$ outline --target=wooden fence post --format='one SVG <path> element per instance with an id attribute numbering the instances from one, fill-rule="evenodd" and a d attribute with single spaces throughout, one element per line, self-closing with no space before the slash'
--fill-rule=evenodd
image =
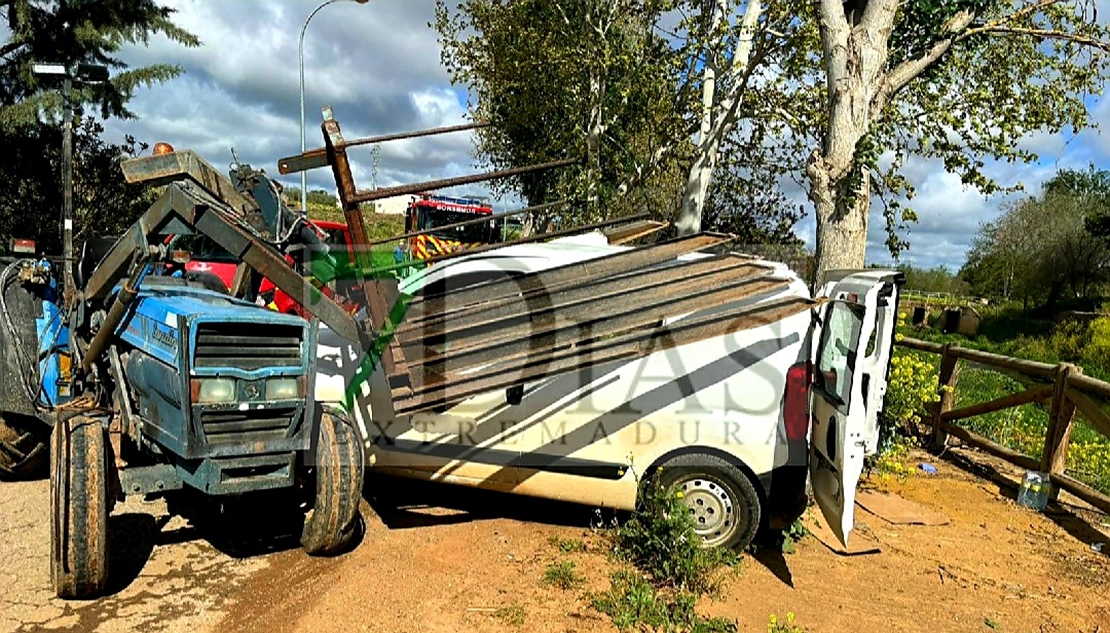
<path id="1" fill-rule="evenodd" d="M 1063 474 L 1066 467 L 1067 452 L 1070 441 L 1076 408 L 1075 404 L 1066 395 L 1070 376 L 1081 374 L 1081 368 L 1069 363 L 1061 363 L 1057 370 L 1053 398 L 1051 403 L 1050 416 L 1041 463 L 1041 471 L 1051 474 Z M 1055 487 L 1053 487 L 1053 497 L 1055 497 Z"/>
<path id="2" fill-rule="evenodd" d="M 950 342 L 945 344 L 941 356 L 938 383 L 939 401 L 934 408 L 934 416 L 932 421 L 933 431 L 932 443 L 934 450 L 943 448 L 947 440 L 947 435 L 942 426 L 942 416 L 953 408 L 955 397 L 955 390 L 958 378 L 958 358 L 951 352 L 956 345 Z"/>

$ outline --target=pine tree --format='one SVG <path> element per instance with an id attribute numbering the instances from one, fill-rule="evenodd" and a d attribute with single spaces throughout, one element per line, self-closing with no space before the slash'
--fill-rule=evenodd
<path id="1" fill-rule="evenodd" d="M 181 74 L 181 67 L 163 63 L 131 69 L 117 54 L 127 44 L 146 44 L 152 35 L 160 34 L 187 47 L 200 46 L 199 38 L 171 22 L 173 10 L 150 0 L 0 0 L 0 15 L 7 17 L 8 39 L 0 44 L 0 145 L 6 149 L 0 159 L 0 252 L 5 251 L 11 237 L 36 239 L 41 252 L 56 253 L 60 250 L 59 219 L 62 197 L 60 172 L 62 100 L 58 78 L 35 76 L 32 65 L 37 62 L 64 64 L 91 63 L 111 68 L 111 82 L 98 85 L 74 85 L 73 99 L 76 115 L 74 134 L 74 195 L 77 251 L 85 237 L 115 234 L 128 226 L 150 203 L 148 187 L 125 184 L 118 163 L 145 148 L 131 137 L 122 144 L 108 143 L 101 136 L 104 127 L 85 110 L 96 109 L 101 119 L 135 117 L 126 107 L 137 87 L 159 84 Z"/>

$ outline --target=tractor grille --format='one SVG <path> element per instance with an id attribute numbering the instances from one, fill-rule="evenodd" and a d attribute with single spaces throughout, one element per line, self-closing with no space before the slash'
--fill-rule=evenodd
<path id="1" fill-rule="evenodd" d="M 235 411 L 201 411 L 200 418 L 203 431 L 209 443 L 252 442 L 285 438 L 294 417 L 297 411 L 296 407 L 285 407 L 259 410 Z"/>
<path id="2" fill-rule="evenodd" d="M 196 343 L 193 356 L 193 366 L 199 368 L 235 368 L 249 370 L 272 367 L 299 366 L 301 362 L 304 328 L 300 326 L 266 323 L 202 323 L 197 326 Z"/>

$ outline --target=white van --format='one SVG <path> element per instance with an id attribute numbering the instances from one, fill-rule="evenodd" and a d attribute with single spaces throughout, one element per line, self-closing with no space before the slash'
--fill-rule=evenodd
<path id="1" fill-rule="evenodd" d="M 681 488 L 707 546 L 744 547 L 762 526 L 785 527 L 804 512 L 806 477 L 833 530 L 846 542 L 853 523 L 854 493 L 865 455 L 877 446 L 877 417 L 885 391 L 895 326 L 900 273 L 872 270 L 835 276 L 820 292 L 829 301 L 772 323 L 664 350 L 629 361 L 617 361 L 468 398 L 447 408 L 405 416 L 393 416 L 388 384 L 381 369 L 348 392 L 362 357 L 337 337 L 322 330 L 316 394 L 320 401 L 342 403 L 344 391 L 355 394 L 345 402 L 365 433 L 371 467 L 391 474 L 618 509 L 634 509 L 643 478 L 657 475 L 662 483 Z M 539 244 L 517 245 L 442 262 L 404 280 L 400 290 L 416 296 L 429 287 L 461 280 L 461 284 L 529 273 L 612 254 L 625 247 L 610 246 L 600 233 Z M 744 300 L 753 303 L 811 295 L 802 280 L 784 266 L 761 261 L 788 283 L 781 292 Z M 692 316 L 678 314 L 661 324 L 662 328 Z M 679 259 L 705 257 L 698 252 Z"/>

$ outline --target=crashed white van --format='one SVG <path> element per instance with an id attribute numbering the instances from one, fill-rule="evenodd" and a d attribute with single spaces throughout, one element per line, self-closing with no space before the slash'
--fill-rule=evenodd
<path id="1" fill-rule="evenodd" d="M 873 270 L 833 275 L 819 294 L 829 300 L 780 320 L 623 361 L 613 361 L 472 396 L 431 411 L 395 416 L 388 401 L 389 384 L 379 371 L 357 387 L 355 401 L 346 400 L 365 434 L 371 467 L 392 474 L 618 509 L 634 509 L 644 477 L 658 476 L 662 483 L 680 488 L 707 546 L 743 547 L 750 542 L 761 525 L 783 528 L 803 513 L 807 475 L 817 500 L 833 530 L 846 542 L 853 523 L 854 492 L 866 453 L 876 449 L 878 414 L 886 387 L 901 276 L 898 272 Z M 522 244 L 442 262 L 404 280 L 400 290 L 415 297 L 430 288 L 457 287 L 544 270 L 605 256 L 621 250 L 597 233 L 540 244 Z M 315 391 L 319 400 L 341 403 L 359 365 L 359 355 L 325 330 L 320 337 L 320 370 Z M 788 296 L 811 297 L 803 281 L 783 265 L 760 261 L 786 282 L 776 294 L 756 295 L 743 301 L 756 304 Z M 670 328 L 697 315 L 676 313 L 658 325 Z M 707 256 L 693 252 L 678 259 L 689 260 Z"/>

